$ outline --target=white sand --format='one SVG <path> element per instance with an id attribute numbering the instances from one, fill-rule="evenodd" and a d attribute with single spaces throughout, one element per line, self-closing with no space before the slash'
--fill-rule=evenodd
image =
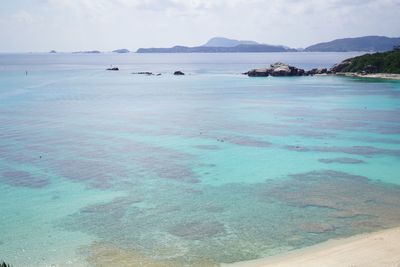
<path id="1" fill-rule="evenodd" d="M 299 250 L 275 257 L 270 258 L 232 264 L 225 266 L 238 267 L 400 267 L 400 227 L 369 234 L 361 235 L 343 239 L 328 241 L 322 244 Z"/>
<path id="2" fill-rule="evenodd" d="M 400 74 L 379 73 L 373 74 L 368 74 L 350 73 L 338 73 L 335 75 L 344 76 L 353 77 L 372 78 L 385 79 L 400 80 Z"/>

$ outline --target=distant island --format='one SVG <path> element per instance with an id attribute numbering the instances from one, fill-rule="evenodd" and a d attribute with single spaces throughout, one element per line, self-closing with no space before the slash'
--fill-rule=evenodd
<path id="1" fill-rule="evenodd" d="M 221 37 L 217 37 L 209 40 L 205 45 L 192 47 L 182 46 L 176 46 L 169 48 L 139 48 L 136 53 L 226 53 L 249 52 L 295 52 L 297 49 L 292 49 L 284 46 L 276 45 L 260 44 L 256 42 L 252 41 L 243 41 L 231 39 Z"/>
<path id="2" fill-rule="evenodd" d="M 393 47 L 400 46 L 400 37 L 394 38 L 382 36 L 365 36 L 361 37 L 337 39 L 332 41 L 319 43 L 303 48 L 294 49 L 284 45 L 277 45 L 265 44 L 250 40 L 239 40 L 220 37 L 215 37 L 206 42 L 202 45 L 194 47 L 178 45 L 167 48 L 141 48 L 137 49 L 136 53 L 259 53 L 282 52 L 386 52 L 392 50 Z M 90 50 L 88 51 L 83 51 L 71 52 L 78 54 L 99 54 L 103 52 L 96 50 Z M 120 54 L 131 53 L 131 51 L 125 48 L 120 48 L 110 52 Z M 57 53 L 57 50 L 52 50 L 48 53 Z"/>
<path id="3" fill-rule="evenodd" d="M 303 49 L 296 49 L 281 45 L 275 45 L 263 44 L 253 41 L 244 41 L 220 37 L 216 37 L 211 39 L 203 45 L 194 47 L 182 46 L 177 45 L 169 48 L 139 48 L 136 53 L 233 53 L 240 52 L 245 53 L 268 52 L 299 52 L 303 51 L 308 52 L 350 52 L 354 51 L 367 52 L 379 52 L 390 51 L 395 46 L 400 45 L 400 38 L 393 38 L 381 36 L 365 36 L 363 37 L 338 39 L 328 42 L 315 44 Z"/>
<path id="4" fill-rule="evenodd" d="M 92 50 L 88 51 L 80 51 L 74 52 L 72 53 L 79 54 L 100 54 L 101 52 L 97 50 Z"/>
<path id="5" fill-rule="evenodd" d="M 381 36 L 366 36 L 364 37 L 352 38 L 338 39 L 328 42 L 315 44 L 304 49 L 304 51 L 309 52 L 348 52 L 355 51 L 380 52 L 389 51 L 395 46 L 400 45 L 400 38 L 392 38 Z"/>
<path id="6" fill-rule="evenodd" d="M 111 52 L 115 53 L 129 53 L 131 52 L 127 49 L 118 49 Z"/>
<path id="7" fill-rule="evenodd" d="M 240 45 L 260 45 L 260 44 L 254 41 L 240 40 L 231 39 L 222 37 L 215 37 L 213 38 L 212 38 L 205 44 L 201 46 L 206 47 L 234 47 Z"/>

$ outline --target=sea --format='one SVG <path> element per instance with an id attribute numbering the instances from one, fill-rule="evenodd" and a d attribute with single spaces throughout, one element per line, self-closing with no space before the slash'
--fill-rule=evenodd
<path id="1" fill-rule="evenodd" d="M 98 54 L 46 53 L 0 54 L 0 259 L 14 266 L 215 266 L 271 256 L 320 243 L 333 238 L 341 238 L 400 225 L 400 81 L 329 76 L 251 78 L 241 74 L 253 68 L 266 67 L 273 62 L 284 62 L 304 69 L 327 68 L 338 62 L 363 53 L 298 53 L 155 54 Z M 185 76 L 173 76 L 176 70 L 184 71 Z M 120 71 L 105 71 L 110 67 L 118 67 Z M 133 74 L 147 71 L 157 75 Z"/>

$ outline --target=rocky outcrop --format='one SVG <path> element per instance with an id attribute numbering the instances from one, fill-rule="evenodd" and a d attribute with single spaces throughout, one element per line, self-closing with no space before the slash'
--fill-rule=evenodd
<path id="1" fill-rule="evenodd" d="M 249 71 L 245 73 L 242 73 L 249 76 L 250 77 L 268 77 L 270 74 L 269 69 L 265 68 L 260 68 L 258 69 L 254 69 Z"/>
<path id="2" fill-rule="evenodd" d="M 332 71 L 325 68 L 319 69 L 315 68 L 311 70 L 307 71 L 303 69 L 292 66 L 284 63 L 279 62 L 277 63 L 271 64 L 269 68 L 260 68 L 251 70 L 243 74 L 247 75 L 250 77 L 263 77 L 274 76 L 278 77 L 285 76 L 303 76 L 331 74 L 333 72 Z"/>
<path id="3" fill-rule="evenodd" d="M 344 72 L 345 68 L 346 68 L 352 64 L 351 60 L 347 59 L 349 60 L 345 60 L 340 63 L 334 65 L 330 70 L 332 73 Z"/>
<path id="4" fill-rule="evenodd" d="M 319 69 L 315 68 L 306 72 L 306 75 L 318 75 L 329 74 L 332 72 L 326 68 Z"/>
<path id="5" fill-rule="evenodd" d="M 159 73 L 155 74 L 151 72 L 143 71 L 145 72 L 133 72 L 132 74 L 144 75 L 151 76 L 155 76 L 153 75 L 160 76 L 163 74 Z"/>
<path id="6" fill-rule="evenodd" d="M 294 67 L 284 63 L 279 62 L 277 63 L 271 64 L 269 68 L 266 68 L 254 69 L 247 72 L 243 74 L 245 74 L 251 77 L 257 77 L 278 76 L 302 76 L 306 74 L 305 70 Z"/>
<path id="7" fill-rule="evenodd" d="M 155 75 L 151 72 L 144 71 L 146 72 L 133 72 L 132 74 L 147 75 L 152 76 L 150 75 Z"/>
<path id="8" fill-rule="evenodd" d="M 271 65 L 272 71 L 271 75 L 274 76 L 301 76 L 305 74 L 305 73 L 304 69 L 300 69 L 283 63 L 276 63 Z"/>
<path id="9" fill-rule="evenodd" d="M 176 71 L 175 70 L 174 75 L 179 75 L 177 76 L 181 75 L 185 75 L 186 74 L 181 71 Z"/>

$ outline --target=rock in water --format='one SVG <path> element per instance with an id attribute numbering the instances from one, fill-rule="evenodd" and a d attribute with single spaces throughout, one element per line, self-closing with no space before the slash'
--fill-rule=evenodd
<path id="1" fill-rule="evenodd" d="M 133 72 L 132 74 L 146 75 L 150 76 L 155 75 L 151 72 L 143 71 L 145 72 Z"/>
<path id="2" fill-rule="evenodd" d="M 272 65 L 271 64 L 272 71 L 271 75 L 274 76 L 289 76 L 291 75 L 291 71 L 290 66 L 282 63 L 276 63 Z"/>
<path id="3" fill-rule="evenodd" d="M 267 68 L 264 68 L 260 69 L 254 69 L 249 71 L 249 72 L 243 74 L 249 75 L 247 76 L 251 77 L 268 77 L 270 74 L 269 70 Z"/>
<path id="4" fill-rule="evenodd" d="M 307 73 L 302 69 L 297 68 L 284 63 L 278 62 L 277 63 L 271 64 L 269 68 L 262 68 L 250 70 L 249 72 L 245 73 L 246 74 L 250 77 L 266 77 L 271 75 L 272 76 L 300 76 L 307 75 Z"/>

